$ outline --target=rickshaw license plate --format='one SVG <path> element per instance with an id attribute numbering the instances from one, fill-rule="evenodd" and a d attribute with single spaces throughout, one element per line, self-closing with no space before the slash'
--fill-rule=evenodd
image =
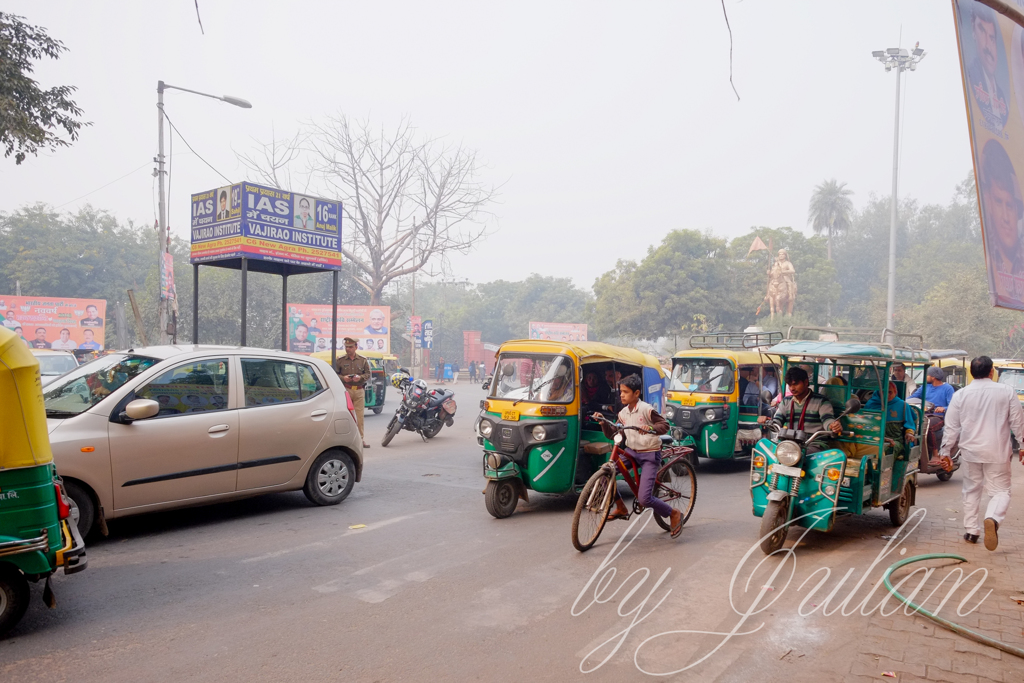
<path id="1" fill-rule="evenodd" d="M 520 421 L 520 412 L 516 410 L 507 410 L 502 412 L 502 420 L 507 421 Z"/>
<path id="2" fill-rule="evenodd" d="M 696 398 L 692 397 L 682 397 L 680 400 L 680 405 L 687 406 L 691 407 L 696 405 Z"/>
<path id="3" fill-rule="evenodd" d="M 801 477 L 802 475 L 800 468 L 794 467 L 790 467 L 779 464 L 774 464 L 772 467 L 772 473 L 785 476 L 796 477 Z"/>

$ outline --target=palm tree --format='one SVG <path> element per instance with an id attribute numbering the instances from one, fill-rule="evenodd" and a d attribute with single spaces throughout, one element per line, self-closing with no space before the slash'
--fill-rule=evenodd
<path id="1" fill-rule="evenodd" d="M 846 183 L 839 183 L 834 179 L 819 184 L 814 190 L 810 202 L 808 223 L 812 224 L 815 235 L 825 233 L 827 237 L 827 257 L 831 260 L 832 241 L 834 237 L 848 230 L 852 222 L 853 204 L 849 197 L 854 192 L 846 188 Z"/>

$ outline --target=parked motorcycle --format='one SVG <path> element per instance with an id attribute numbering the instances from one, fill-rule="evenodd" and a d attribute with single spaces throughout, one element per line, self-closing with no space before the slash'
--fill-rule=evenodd
<path id="1" fill-rule="evenodd" d="M 937 446 L 943 442 L 944 426 L 935 429 L 934 425 L 937 421 L 941 424 L 945 416 L 934 412 L 934 404 L 925 401 L 925 412 L 928 428 L 922 441 L 922 448 L 919 466 L 921 474 L 935 474 L 940 481 L 949 481 L 953 473 L 961 467 L 960 451 L 958 445 L 953 446 L 950 459 L 953 468 L 947 470 L 940 461 Z M 920 407 L 920 399 L 910 399 L 908 403 Z"/>
<path id="2" fill-rule="evenodd" d="M 452 426 L 456 408 L 453 391 L 449 389 L 429 389 L 425 381 L 412 379 L 409 375 L 399 372 L 391 376 L 391 384 L 402 392 L 402 401 L 388 425 L 386 433 L 382 440 L 381 445 L 386 447 L 398 432 L 403 429 L 419 433 L 424 440 L 432 438 L 438 434 L 443 426 Z"/>

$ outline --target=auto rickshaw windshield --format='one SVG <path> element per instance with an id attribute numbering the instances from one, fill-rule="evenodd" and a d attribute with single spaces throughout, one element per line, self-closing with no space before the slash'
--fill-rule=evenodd
<path id="1" fill-rule="evenodd" d="M 687 358 L 673 358 L 673 367 L 669 390 L 726 394 L 731 394 L 734 386 L 734 375 L 730 362 L 723 359 Z"/>
<path id="2" fill-rule="evenodd" d="M 54 418 L 63 418 L 72 417 L 87 410 L 118 389 L 128 381 L 156 363 L 158 359 L 148 357 L 124 354 L 111 354 L 85 364 L 45 387 L 44 400 L 47 417 Z"/>
<path id="3" fill-rule="evenodd" d="M 1018 394 L 1024 393 L 1024 370 L 1006 369 L 999 372 L 998 382 L 1013 387 Z"/>
<path id="4" fill-rule="evenodd" d="M 497 365 L 496 376 L 492 384 L 491 398 L 531 402 L 558 403 L 567 403 L 572 401 L 574 396 L 574 380 L 572 360 L 565 356 L 549 354 L 535 354 L 511 353 L 500 355 Z"/>

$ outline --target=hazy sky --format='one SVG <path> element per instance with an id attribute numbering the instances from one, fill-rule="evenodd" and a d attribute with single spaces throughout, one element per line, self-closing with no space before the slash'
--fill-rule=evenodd
<path id="1" fill-rule="evenodd" d="M 895 79 L 869 53 L 918 41 L 928 56 L 906 80 L 900 195 L 945 204 L 972 164 L 951 5 L 945 0 L 828 2 L 726 1 L 734 39 L 734 81 L 742 99 L 737 101 L 728 82 L 729 39 L 719 0 L 679 2 L 447 2 L 300 2 L 198 0 L 206 35 L 201 34 L 192 0 L 117 3 L 8 0 L 4 8 L 42 26 L 71 49 L 59 62 L 42 62 L 35 75 L 44 86 L 72 83 L 91 126 L 73 147 L 27 160 L 20 168 L 4 160 L 0 211 L 40 201 L 71 211 L 86 203 L 151 226 L 155 217 L 155 189 L 151 172 L 157 144 L 156 81 L 251 100 L 250 111 L 178 91 L 166 93 L 166 111 L 195 150 L 233 181 L 245 178 L 235 156 L 258 140 L 293 132 L 298 122 L 338 111 L 388 125 L 407 115 L 420 130 L 476 148 L 490 181 L 504 184 L 489 238 L 470 256 L 453 260 L 455 275 L 475 281 L 523 278 L 531 272 L 570 277 L 587 288 L 620 258 L 640 258 L 671 229 L 695 228 L 733 237 L 756 225 L 806 227 L 808 202 L 813 186 L 830 177 L 847 182 L 859 208 L 871 193 L 888 196 L 891 184 Z M 170 224 L 182 238 L 188 235 L 189 194 L 223 185 L 219 177 L 175 139 Z"/>

